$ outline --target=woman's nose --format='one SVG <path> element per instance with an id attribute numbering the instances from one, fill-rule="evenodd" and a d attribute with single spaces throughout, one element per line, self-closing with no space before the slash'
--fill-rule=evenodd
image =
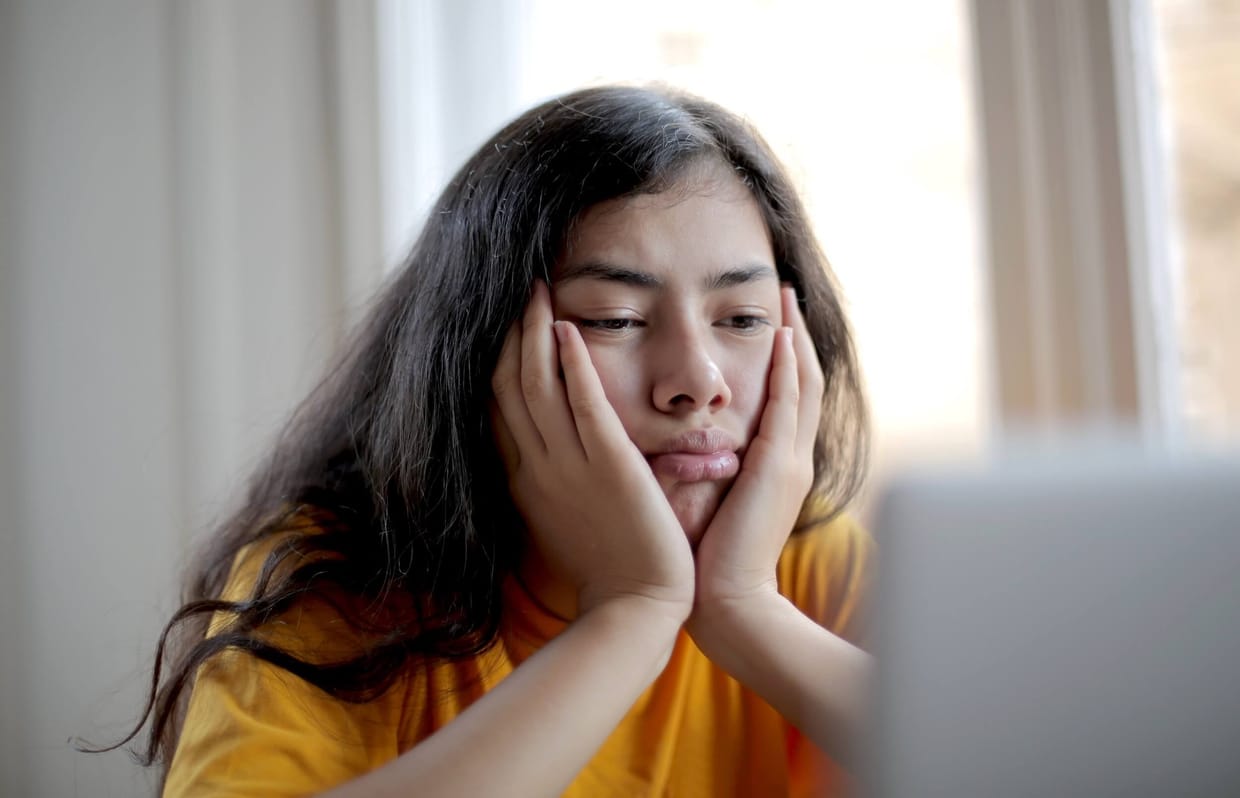
<path id="1" fill-rule="evenodd" d="M 659 343 L 658 367 L 653 387 L 653 402 L 656 408 L 664 412 L 682 412 L 706 408 L 713 412 L 729 405 L 731 400 L 731 392 L 716 361 L 705 342 L 695 335 L 675 335 Z"/>

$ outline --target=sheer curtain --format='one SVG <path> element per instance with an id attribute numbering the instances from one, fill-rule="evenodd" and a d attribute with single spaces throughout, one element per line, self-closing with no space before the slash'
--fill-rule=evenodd
<path id="1" fill-rule="evenodd" d="M 176 579 L 191 537 L 221 512 L 280 420 L 311 385 L 357 302 L 382 275 L 375 8 L 371 2 L 79 2 L 19 0 L 2 5 L 0 28 L 3 85 L 0 160 L 3 397 L 0 419 L 4 551 L 0 559 L 0 702 L 0 795 L 136 795 L 151 792 L 144 775 L 122 754 L 94 756 L 73 753 L 68 738 L 108 741 L 136 715 L 158 629 L 174 606 Z"/>
<path id="2" fill-rule="evenodd" d="M 408 250 L 432 202 L 456 170 L 477 147 L 520 110 L 520 88 L 525 58 L 523 32 L 528 19 L 528 0 L 376 0 L 380 101 L 380 157 L 383 164 L 382 176 L 384 261 L 391 269 Z"/>

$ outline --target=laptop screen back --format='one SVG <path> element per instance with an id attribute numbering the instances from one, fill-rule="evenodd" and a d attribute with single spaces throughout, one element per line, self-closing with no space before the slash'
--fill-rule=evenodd
<path id="1" fill-rule="evenodd" d="M 1240 795 L 1240 462 L 1158 463 L 1091 459 L 1028 465 L 981 474 L 929 475 L 901 480 L 887 491 L 879 512 L 880 576 L 875 621 L 878 666 L 875 724 L 866 794 L 881 796 L 987 796 Z"/>

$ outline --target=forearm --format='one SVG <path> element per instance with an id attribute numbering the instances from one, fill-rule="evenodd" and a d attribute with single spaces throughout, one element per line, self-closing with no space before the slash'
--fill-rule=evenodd
<path id="1" fill-rule="evenodd" d="M 697 645 L 710 659 L 765 700 L 827 754 L 848 767 L 856 761 L 855 741 L 861 739 L 868 719 L 872 656 L 815 623 L 782 595 L 772 593 L 757 599 L 714 602 L 709 609 L 699 608 L 690 627 Z"/>
<path id="2" fill-rule="evenodd" d="M 330 798 L 360 796 L 428 796 L 548 796 L 562 793 L 665 665 L 682 619 L 641 599 L 612 601 L 589 611 L 442 730 L 383 767 L 330 793 Z"/>

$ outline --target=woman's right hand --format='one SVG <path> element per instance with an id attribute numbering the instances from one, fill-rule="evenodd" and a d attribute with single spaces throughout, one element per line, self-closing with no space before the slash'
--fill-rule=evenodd
<path id="1" fill-rule="evenodd" d="M 645 598 L 670 611 L 687 615 L 693 605 L 695 568 L 691 550 L 680 525 L 644 457 L 628 437 L 606 395 L 579 331 L 570 322 L 554 322 L 547 284 L 537 281 L 523 320 L 512 327 L 503 346 L 492 382 L 502 424 L 496 425 L 515 503 L 528 525 L 532 543 L 557 576 L 572 583 L 578 593 L 578 614 L 616 598 Z"/>

